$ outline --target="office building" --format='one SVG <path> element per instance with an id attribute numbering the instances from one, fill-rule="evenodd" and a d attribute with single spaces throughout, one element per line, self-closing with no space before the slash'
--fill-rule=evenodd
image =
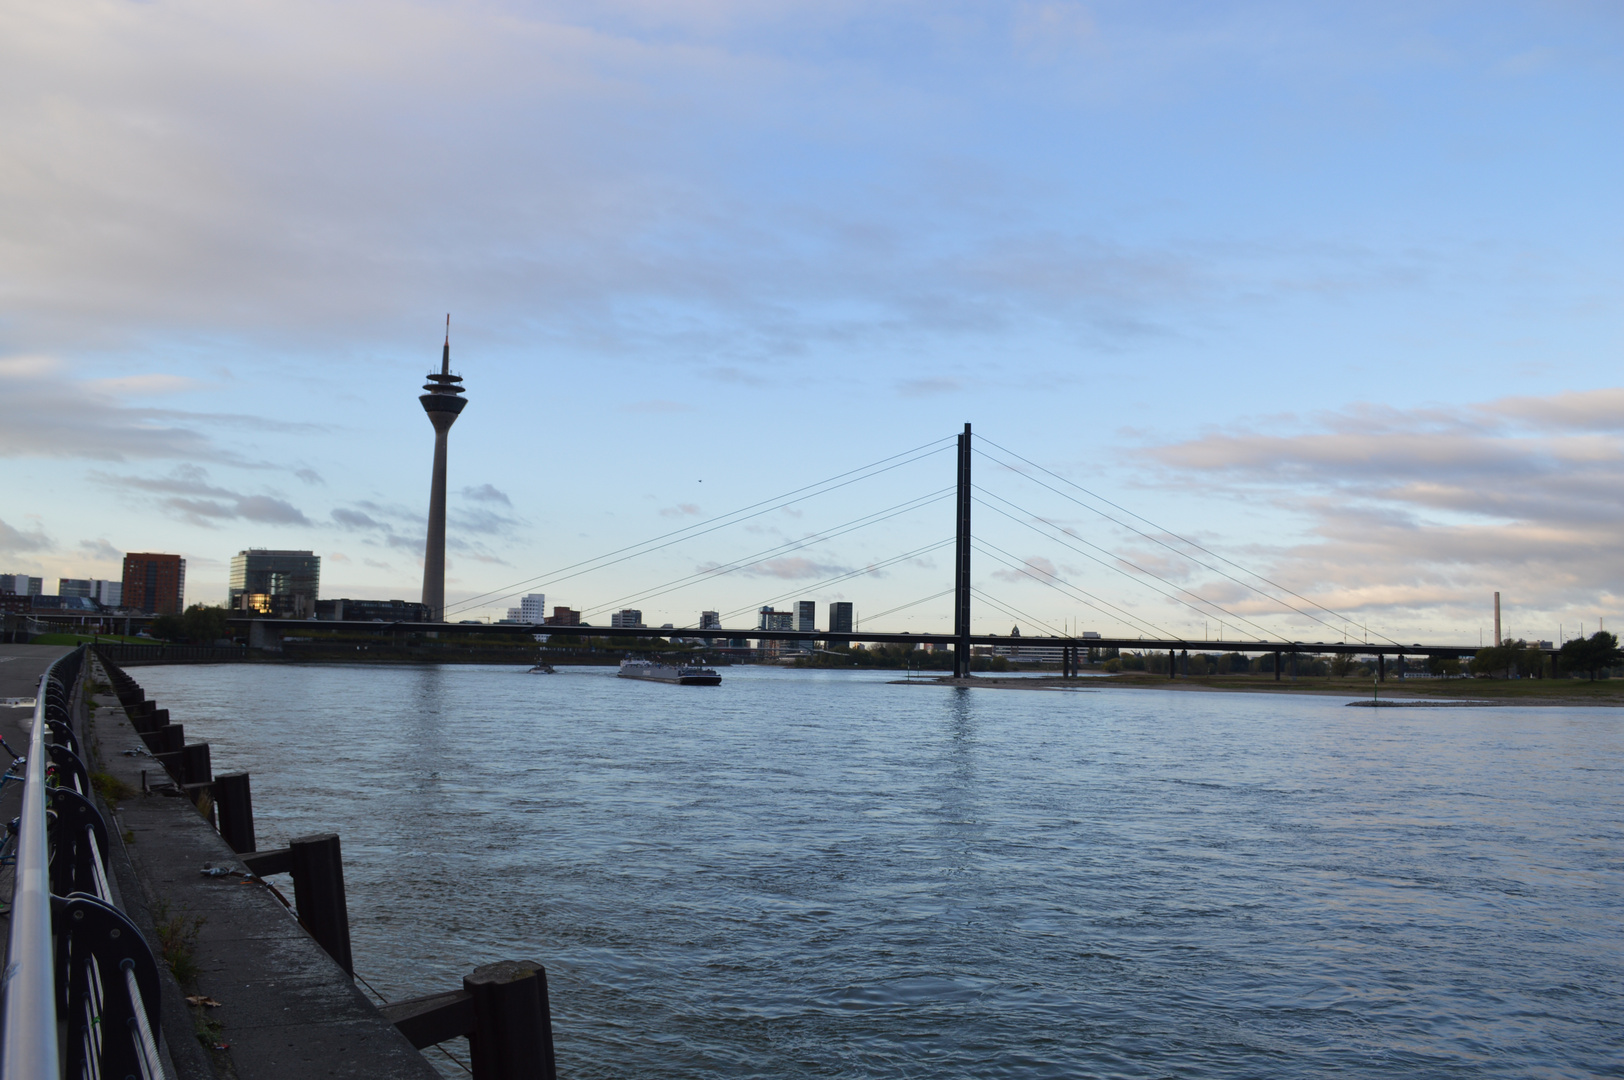
<path id="1" fill-rule="evenodd" d="M 791 611 L 778 612 L 769 605 L 760 609 L 758 616 L 758 630 L 795 630 L 794 622 L 795 613 Z M 785 648 L 786 643 L 779 639 L 765 639 L 759 639 L 757 648 L 768 656 L 773 657 L 781 655 Z"/>
<path id="2" fill-rule="evenodd" d="M 447 463 L 448 432 L 467 403 L 461 377 L 449 371 L 449 314 L 441 371 L 427 376 L 428 381 L 422 388 L 427 392 L 418 398 L 436 432 L 431 484 L 431 493 L 425 549 L 422 601 L 429 609 L 431 621 L 444 621 L 444 596 Z"/>
<path id="3" fill-rule="evenodd" d="M 641 611 L 636 609 L 623 609 L 611 615 L 611 628 L 644 628 Z"/>
<path id="4" fill-rule="evenodd" d="M 0 593 L 22 596 L 33 596 L 42 595 L 43 589 L 43 579 L 23 574 L 7 574 L 0 577 Z"/>
<path id="5" fill-rule="evenodd" d="M 116 608 L 122 604 L 122 582 L 94 579 L 59 579 L 58 595 L 64 597 L 85 597 L 93 600 L 103 607 Z"/>
<path id="6" fill-rule="evenodd" d="M 715 629 L 720 629 L 722 624 L 719 613 L 715 611 L 702 611 L 700 615 L 699 626 L 700 630 Z"/>
<path id="7" fill-rule="evenodd" d="M 853 604 L 849 602 L 830 602 L 829 607 L 829 613 L 827 631 L 834 633 L 852 633 L 854 628 L 854 619 Z"/>
<path id="8" fill-rule="evenodd" d="M 519 621 L 529 624 L 541 624 L 546 620 L 545 601 L 545 594 L 538 593 L 525 595 L 521 600 L 518 608 L 519 616 Z"/>
<path id="9" fill-rule="evenodd" d="M 549 625 L 575 626 L 582 625 L 580 612 L 565 606 L 554 606 L 553 615 L 543 621 Z"/>
<path id="10" fill-rule="evenodd" d="M 315 614 L 315 604 L 319 593 L 320 557 L 309 551 L 249 549 L 238 553 L 231 561 L 228 598 L 228 607 L 234 611 L 250 612 L 277 618 L 308 618 Z"/>
<path id="11" fill-rule="evenodd" d="M 401 622 L 429 622 L 426 606 L 420 603 L 395 599 L 389 600 L 363 600 L 343 598 L 314 601 L 314 612 L 318 620 L 382 622 L 390 623 Z"/>
<path id="12" fill-rule="evenodd" d="M 815 631 L 815 602 L 810 600 L 796 601 L 795 616 L 795 630 L 808 632 Z M 815 641 L 809 639 L 791 643 L 795 649 L 805 652 L 811 652 L 815 646 Z"/>
<path id="13" fill-rule="evenodd" d="M 125 608 L 152 614 L 180 614 L 184 609 L 185 559 L 177 555 L 154 553 L 129 553 L 124 556 L 122 583 L 122 603 Z"/>

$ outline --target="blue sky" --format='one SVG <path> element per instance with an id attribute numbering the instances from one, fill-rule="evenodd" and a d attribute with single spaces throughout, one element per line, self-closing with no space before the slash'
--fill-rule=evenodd
<path id="1" fill-rule="evenodd" d="M 1624 450 L 1620 97 L 1624 14 L 1608 3 L 1207 4 L 903 3 L 201 4 L 12 5 L 1 18 L 0 392 L 6 402 L 0 569 L 48 576 L 116 576 L 118 552 L 163 549 L 189 558 L 189 600 L 223 600 L 228 557 L 245 546 L 310 548 L 324 555 L 324 595 L 417 597 L 432 434 L 415 400 L 448 312 L 471 403 L 452 435 L 451 601 L 492 591 L 953 434 L 967 420 L 994 442 L 1153 521 L 1132 532 L 1010 469 L 979 461 L 979 481 L 1018 508 L 1014 519 L 978 507 L 979 532 L 1029 573 L 978 556 L 977 588 L 1027 619 L 983 603 L 977 625 L 1218 633 L 1218 622 L 1320 641 L 1333 630 L 1217 573 L 1189 539 L 1360 624 L 1405 640 L 1476 640 L 1499 588 L 1512 633 L 1550 637 L 1618 610 Z M 949 558 L 940 551 L 828 586 L 822 583 L 950 534 L 951 507 L 942 503 L 642 603 L 649 621 L 688 624 L 701 608 L 744 609 L 793 590 L 877 614 L 946 588 Z M 589 609 L 898 504 L 952 481 L 943 455 L 640 559 L 544 586 L 551 601 Z M 896 611 L 887 628 L 932 630 L 949 620 L 945 598 Z M 1035 518 L 1073 532 L 1079 543 L 1039 535 Z"/>

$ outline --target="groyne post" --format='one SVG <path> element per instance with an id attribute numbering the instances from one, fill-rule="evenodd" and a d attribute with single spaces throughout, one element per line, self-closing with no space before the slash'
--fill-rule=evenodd
<path id="1" fill-rule="evenodd" d="M 480 967 L 464 978 L 464 988 L 473 998 L 475 1028 L 470 1036 L 471 1058 L 475 1080 L 556 1080 L 548 994 L 544 967 L 532 961 L 504 961 Z"/>
<path id="2" fill-rule="evenodd" d="M 249 772 L 216 775 L 213 787 L 213 797 L 218 816 L 218 826 L 221 835 L 235 852 L 239 854 L 256 851 L 256 846 Z"/>
<path id="3" fill-rule="evenodd" d="M 290 842 L 289 851 L 297 911 L 300 921 L 311 935 L 348 975 L 354 975 L 339 836 L 334 832 L 295 838 Z"/>

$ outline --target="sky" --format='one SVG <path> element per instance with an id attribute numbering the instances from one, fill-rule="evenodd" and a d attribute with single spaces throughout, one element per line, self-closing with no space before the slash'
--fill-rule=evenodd
<path id="1" fill-rule="evenodd" d="M 433 436 L 416 398 L 439 358 L 445 319 L 470 403 L 451 434 L 447 596 L 452 618 L 496 617 L 531 590 L 599 619 L 627 604 L 652 624 L 692 625 L 706 608 L 747 626 L 762 603 L 849 600 L 873 630 L 949 630 L 953 501 L 953 435 L 974 425 L 976 630 L 1474 643 L 1492 634 L 1492 593 L 1502 592 L 1506 633 L 1532 639 L 1588 632 L 1624 607 L 1624 375 L 1624 8 L 1603 2 L 1038 3 L 649 0 L 531 3 L 96 2 L 7 4 L 0 21 L 0 572 L 116 579 L 124 551 L 184 554 L 188 602 L 224 602 L 230 556 L 252 546 L 322 554 L 322 596 L 418 599 Z"/>

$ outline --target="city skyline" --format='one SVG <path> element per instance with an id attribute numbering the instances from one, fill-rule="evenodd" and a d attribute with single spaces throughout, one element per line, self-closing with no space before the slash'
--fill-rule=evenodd
<path id="1" fill-rule="evenodd" d="M 787 590 L 885 612 L 948 586 L 951 560 L 932 552 L 822 593 L 812 585 L 950 533 L 951 509 L 936 505 L 653 601 L 628 597 L 951 484 L 951 463 L 929 459 L 824 500 L 588 577 L 523 585 L 527 579 L 949 435 L 967 420 L 996 443 L 1302 594 L 1400 640 L 1476 640 L 1500 590 L 1509 634 L 1542 638 L 1613 613 L 1624 579 L 1612 556 L 1624 469 L 1621 157 L 1615 127 L 1624 26 L 1606 5 L 1370 5 L 1344 12 L 1283 5 L 966 4 L 935 12 L 900 6 L 542 4 L 520 13 L 476 6 L 212 11 L 183 4 L 10 9 L 0 49 L 21 91 L 0 103 L 17 165 L 0 182 L 13 213 L 0 228 L 0 277 L 9 289 L 0 358 L 12 483 L 0 505 L 0 569 L 46 579 L 113 580 L 127 551 L 173 552 L 187 558 L 187 601 L 225 602 L 231 553 L 254 546 L 319 552 L 329 596 L 411 600 L 420 590 L 431 452 L 412 398 L 448 309 L 458 312 L 460 367 L 479 391 L 449 463 L 447 602 L 495 619 L 528 590 L 584 611 L 615 603 L 680 626 L 701 609 L 752 611 Z M 1013 474 L 978 463 L 978 479 L 1023 507 L 1289 638 L 1316 634 L 1224 579 Z M 1052 572 L 1181 635 L 1201 633 L 1201 616 L 990 513 L 976 531 L 1040 575 Z M 1118 631 L 1102 616 L 978 554 L 977 586 L 1044 622 Z M 897 629 L 951 626 L 946 599 L 896 612 Z M 1005 631 L 1012 617 L 977 603 L 978 626 Z"/>

